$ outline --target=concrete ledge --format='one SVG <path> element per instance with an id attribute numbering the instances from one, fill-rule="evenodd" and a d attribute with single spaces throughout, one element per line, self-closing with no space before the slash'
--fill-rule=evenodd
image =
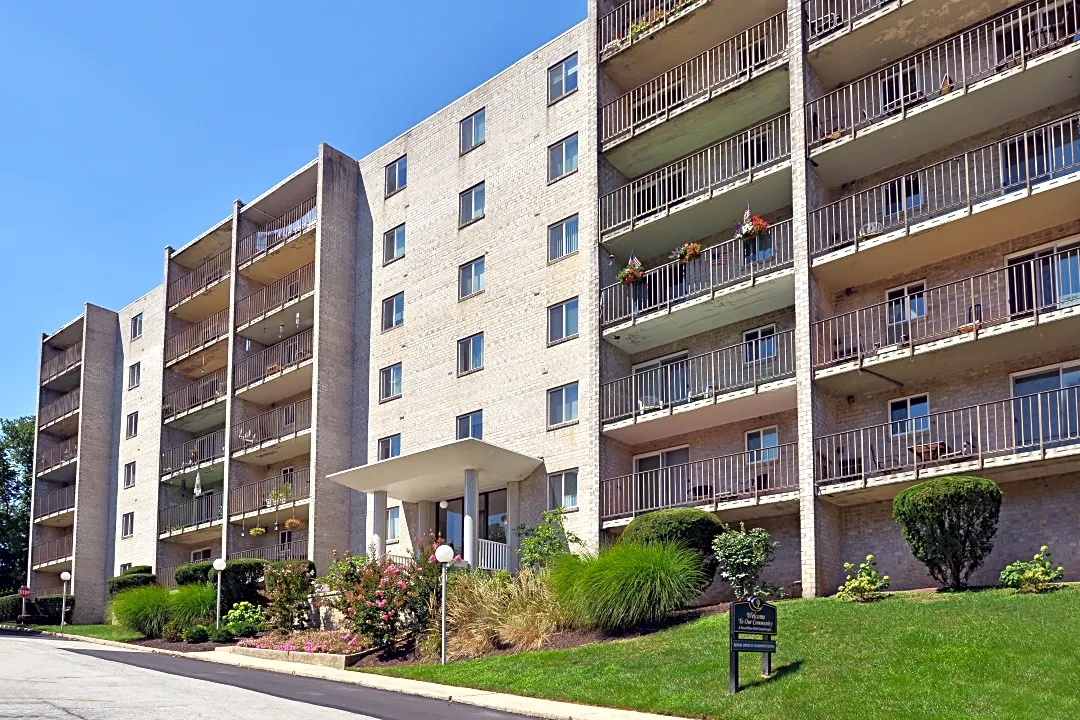
<path id="1" fill-rule="evenodd" d="M 268 660 L 299 663 L 342 670 L 355 664 L 372 651 L 348 654 L 311 653 L 300 651 L 283 651 L 268 649 L 230 646 L 215 647 L 215 651 Z"/>

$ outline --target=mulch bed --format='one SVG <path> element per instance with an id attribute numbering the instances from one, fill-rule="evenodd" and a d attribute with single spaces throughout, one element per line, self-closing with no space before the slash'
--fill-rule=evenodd
<path id="1" fill-rule="evenodd" d="M 211 642 L 192 644 L 181 642 L 170 642 L 160 638 L 156 639 L 147 639 L 132 641 L 130 644 L 151 648 L 188 653 L 189 652 L 199 652 L 212 651 L 216 648 L 225 645 L 231 645 L 235 643 L 215 643 Z"/>

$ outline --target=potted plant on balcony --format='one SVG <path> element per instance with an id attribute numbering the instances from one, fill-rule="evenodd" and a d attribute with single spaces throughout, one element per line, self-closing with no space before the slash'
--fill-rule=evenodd
<path id="1" fill-rule="evenodd" d="M 284 521 L 284 526 L 286 530 L 291 531 L 297 530 L 302 527 L 302 523 L 299 519 L 295 518 L 289 518 Z"/>
<path id="2" fill-rule="evenodd" d="M 702 248 L 700 242 L 692 241 L 683 244 L 673 250 L 670 255 L 670 259 L 678 261 L 685 264 L 697 259 L 702 253 Z"/>
<path id="3" fill-rule="evenodd" d="M 252 537 L 258 537 L 264 535 L 266 531 L 266 529 L 262 527 L 252 527 L 248 532 L 248 535 Z"/>
<path id="4" fill-rule="evenodd" d="M 620 284 L 627 285 L 632 285 L 643 280 L 644 271 L 641 263 L 634 254 L 631 254 L 627 266 L 620 270 L 617 276 L 617 280 Z"/>
<path id="5" fill-rule="evenodd" d="M 748 204 L 742 222 L 736 225 L 734 239 L 738 240 L 756 237 L 764 235 L 769 231 L 770 223 L 766 220 L 757 215 L 752 214 Z"/>

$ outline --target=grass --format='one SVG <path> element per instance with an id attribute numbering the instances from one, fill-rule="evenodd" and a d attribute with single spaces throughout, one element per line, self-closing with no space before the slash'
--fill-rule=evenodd
<path id="1" fill-rule="evenodd" d="M 1080 588 L 1073 586 L 1045 595 L 1021 595 L 1001 590 L 940 594 L 896 594 L 872 605 L 852 605 L 832 599 L 797 600 L 778 604 L 779 637 L 771 679 L 760 677 L 760 655 L 743 654 L 740 671 L 743 692 L 728 696 L 727 615 L 716 615 L 639 638 L 567 649 L 487 658 L 439 666 L 399 666 L 372 670 L 383 674 L 528 696 L 692 717 L 731 720 L 782 720 L 799 719 L 860 720 L 866 718 L 907 720 L 1006 717 L 1012 720 L 1080 717 L 1080 693 L 1076 692 L 1077 653 L 1074 639 L 1080 635 Z"/>
<path id="2" fill-rule="evenodd" d="M 62 632 L 67 634 L 121 642 L 127 642 L 143 639 L 143 635 L 118 625 L 74 625 L 66 624 L 63 629 L 58 625 L 48 625 L 28 626 L 33 629 L 50 632 Z"/>

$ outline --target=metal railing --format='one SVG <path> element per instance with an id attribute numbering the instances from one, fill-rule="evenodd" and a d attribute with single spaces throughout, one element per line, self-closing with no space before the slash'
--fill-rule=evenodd
<path id="1" fill-rule="evenodd" d="M 790 115 L 785 113 L 659 169 L 601 197 L 599 204 L 601 235 L 618 230 L 631 229 L 640 222 L 674 209 L 679 204 L 714 193 L 729 184 L 744 180 L 752 181 L 757 172 L 790 158 Z"/>
<path id="2" fill-rule="evenodd" d="M 477 568 L 484 570 L 509 570 L 510 556 L 510 549 L 507 544 L 480 538 L 477 545 Z"/>
<path id="3" fill-rule="evenodd" d="M 1030 59 L 1070 43 L 1080 30 L 1080 0 L 1037 0 L 970 28 L 822 96 L 806 104 L 807 144 L 810 150 L 855 133 L 880 121 L 979 81 L 1021 65 Z"/>
<path id="4" fill-rule="evenodd" d="M 229 559 L 248 558 L 261 559 L 270 562 L 292 560 L 308 560 L 307 545 L 307 540 L 297 540 L 289 542 L 272 544 L 258 548 L 235 552 L 227 554 Z"/>
<path id="5" fill-rule="evenodd" d="M 65 588 L 63 585 L 53 587 L 40 590 L 36 589 L 31 589 L 30 600 L 45 596 L 63 595 Z M 68 593 L 70 596 L 70 588 L 68 588 Z"/>
<path id="6" fill-rule="evenodd" d="M 45 383 L 60 375 L 81 362 L 82 356 L 82 340 L 65 349 L 55 356 L 43 362 L 41 368 L 41 382 Z"/>
<path id="7" fill-rule="evenodd" d="M 680 16 L 685 9 L 694 4 L 694 0 L 629 0 L 600 18 L 598 22 L 598 47 L 601 60 L 627 47 L 648 31 Z"/>
<path id="8" fill-rule="evenodd" d="M 291 338 L 256 353 L 234 365 L 234 388 L 238 390 L 272 375 L 311 359 L 313 350 L 313 331 L 309 329 Z"/>
<path id="9" fill-rule="evenodd" d="M 630 517 L 658 509 L 685 506 L 711 505 L 798 490 L 798 464 L 797 443 L 792 443 L 758 450 L 754 450 L 602 480 L 599 485 L 601 521 Z"/>
<path id="10" fill-rule="evenodd" d="M 892 0 L 803 0 L 804 12 L 807 23 L 806 39 L 809 44 L 844 29 L 850 29 L 855 22 L 890 5 Z M 897 7 L 911 0 L 898 0 L 892 7 Z"/>
<path id="11" fill-rule="evenodd" d="M 222 519 L 223 510 L 222 493 L 210 493 L 191 501 L 163 509 L 159 513 L 158 533 L 173 532 L 201 525 Z"/>
<path id="12" fill-rule="evenodd" d="M 711 399 L 732 392 L 793 375 L 795 370 L 793 331 L 787 331 L 697 356 L 667 362 L 651 369 L 601 385 L 601 422 L 605 423 L 640 416 L 694 402 Z"/>
<path id="13" fill-rule="evenodd" d="M 160 475 L 164 476 L 203 463 L 224 458 L 225 430 L 219 430 L 161 452 Z"/>
<path id="14" fill-rule="evenodd" d="M 809 236 L 811 253 L 814 257 L 853 244 L 856 248 L 863 241 L 956 211 L 966 210 L 976 203 L 1017 193 L 1028 193 L 1033 186 L 1077 172 L 1080 168 L 1080 112 L 929 166 L 826 205 L 809 213 Z"/>
<path id="15" fill-rule="evenodd" d="M 171 589 L 178 587 L 174 574 L 177 567 L 179 567 L 181 564 L 167 566 L 156 568 L 156 578 L 158 584 Z"/>
<path id="16" fill-rule="evenodd" d="M 205 288 L 228 276 L 231 270 L 231 249 L 227 249 L 210 258 L 185 275 L 170 283 L 167 292 L 167 303 L 171 307 L 184 300 Z"/>
<path id="17" fill-rule="evenodd" d="M 646 271 L 640 281 L 629 285 L 618 283 L 602 288 L 600 292 L 600 306 L 601 326 L 605 328 L 659 311 L 665 311 L 681 302 L 789 267 L 793 263 L 792 222 L 788 220 L 771 226 L 767 234 L 752 238 L 726 241 L 704 250 L 698 258 L 689 262 L 674 261 Z"/>
<path id="18" fill-rule="evenodd" d="M 815 442 L 815 476 L 819 485 L 908 472 L 919 474 L 922 470 L 957 463 L 972 462 L 980 465 L 985 459 L 1033 452 L 1040 456 L 1046 450 L 1080 444 L 1080 386 L 1069 387 L 860 428 L 817 438 Z"/>
<path id="19" fill-rule="evenodd" d="M 75 508 L 76 490 L 75 485 L 71 485 L 53 492 L 37 496 L 34 501 L 34 520 L 53 514 Z"/>
<path id="20" fill-rule="evenodd" d="M 243 264 L 298 235 L 315 225 L 317 218 L 317 210 L 316 197 L 311 197 L 282 215 L 266 224 L 237 243 L 237 263 Z"/>
<path id="21" fill-rule="evenodd" d="M 272 509 L 280 505 L 308 498 L 310 493 L 309 476 L 309 468 L 301 468 L 285 474 L 230 489 L 228 506 L 230 514 L 234 514 L 266 509 Z"/>
<path id="22" fill-rule="evenodd" d="M 816 369 L 874 356 L 883 351 L 912 347 L 944 338 L 975 333 L 984 328 L 1025 318 L 1037 318 L 1039 314 L 1080 304 L 1080 248 L 1073 248 L 1051 255 L 1046 255 L 933 288 L 909 291 L 907 295 L 814 323 L 813 328 L 813 364 Z"/>
<path id="23" fill-rule="evenodd" d="M 235 453 L 267 441 L 281 438 L 311 428 L 311 399 L 307 398 L 291 404 L 282 406 L 261 414 L 232 426 L 232 440 Z"/>
<path id="24" fill-rule="evenodd" d="M 45 543 L 37 545 L 32 548 L 32 566 L 64 559 L 72 555 L 73 541 L 73 535 L 69 534 Z"/>
<path id="25" fill-rule="evenodd" d="M 639 128 L 649 125 L 694 102 L 749 80 L 754 72 L 785 56 L 787 49 L 786 13 L 780 13 L 653 79 L 600 108 L 600 141 L 604 143 L 631 136 Z"/>
<path id="26" fill-rule="evenodd" d="M 37 461 L 37 471 L 39 475 L 49 470 L 66 462 L 76 459 L 78 451 L 78 436 L 67 439 L 39 453 Z"/>
<path id="27" fill-rule="evenodd" d="M 80 389 L 76 389 L 41 407 L 38 420 L 40 428 L 55 420 L 80 408 L 81 394 Z"/>
<path id="28" fill-rule="evenodd" d="M 228 325 L 229 313 L 228 309 L 223 309 L 206 318 L 195 323 L 165 340 L 165 357 L 167 363 L 184 354 L 206 344 L 216 341 L 228 334 Z"/>
<path id="29" fill-rule="evenodd" d="M 277 310 L 286 304 L 314 290 L 314 262 L 298 269 L 237 301 L 235 322 L 238 328 L 257 318 Z"/>
<path id="30" fill-rule="evenodd" d="M 167 394 L 163 398 L 162 413 L 165 420 L 203 404 L 224 397 L 227 393 L 227 370 L 223 368 L 199 380 Z"/>

